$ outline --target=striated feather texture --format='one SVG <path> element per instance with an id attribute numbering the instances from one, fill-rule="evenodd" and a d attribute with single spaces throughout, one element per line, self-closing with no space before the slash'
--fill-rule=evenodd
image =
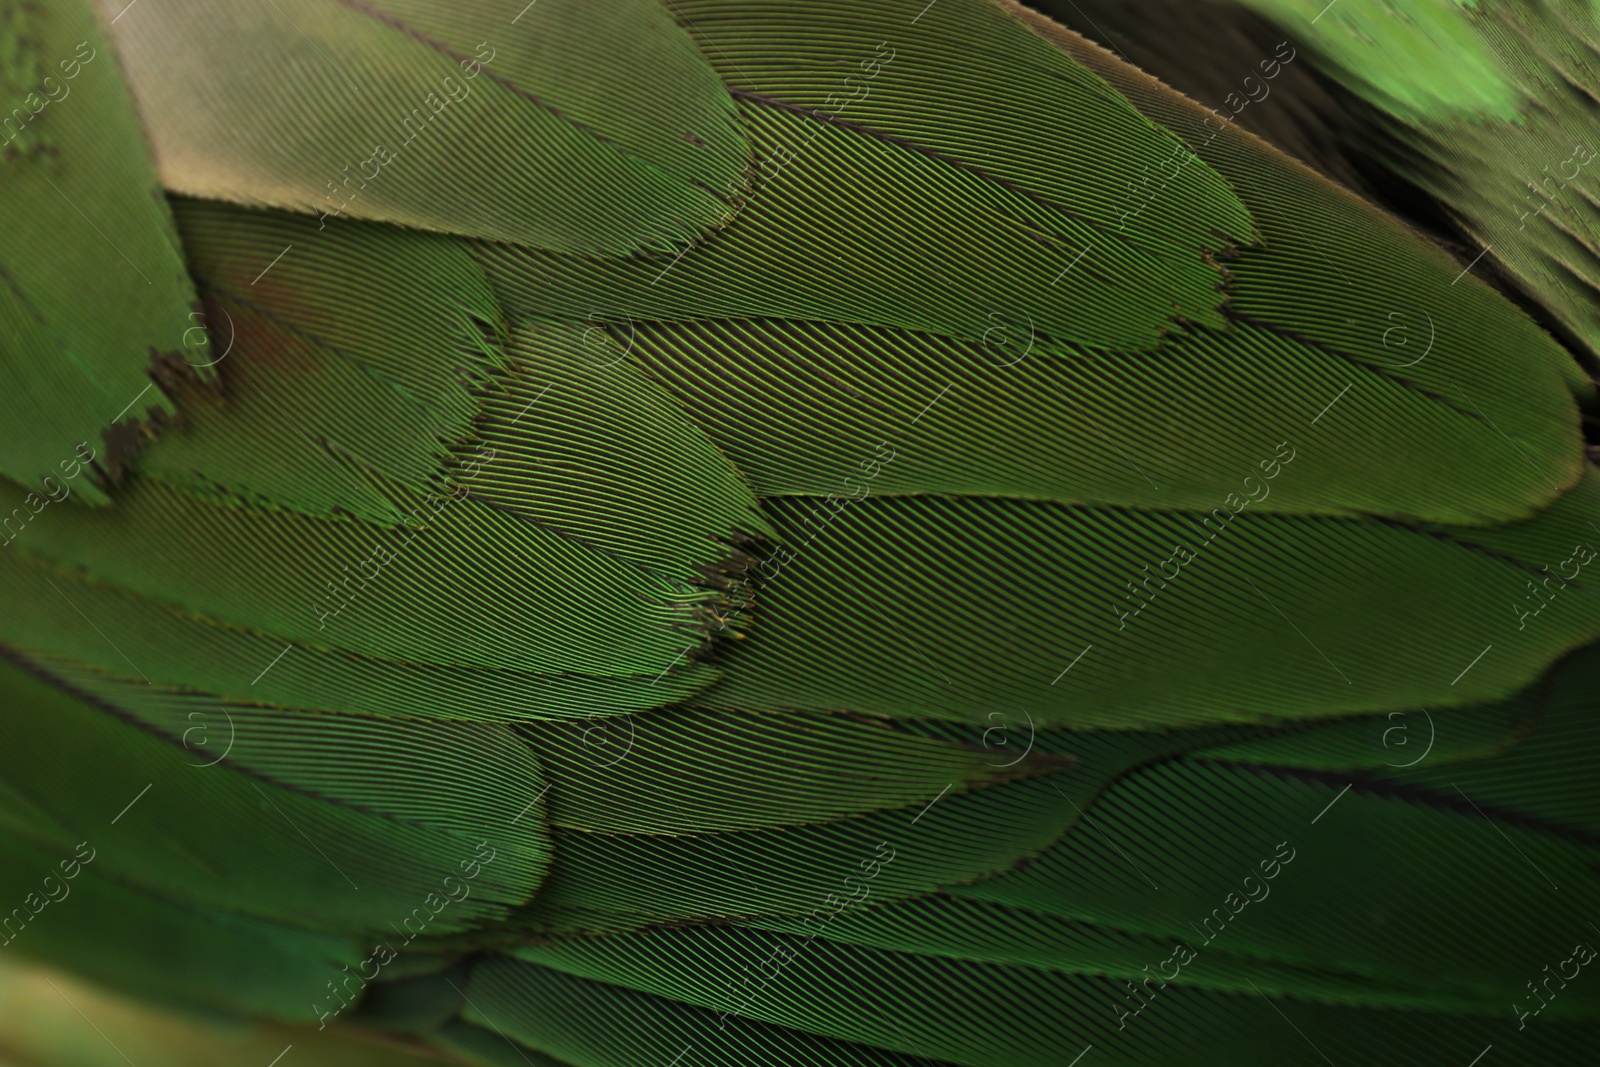
<path id="1" fill-rule="evenodd" d="M 1483 1056 L 1580 1066 L 1600 1034 L 1600 981 L 1581 974 L 1599 930 L 1600 477 L 1584 453 L 1594 301 L 1582 224 L 1498 258 L 1532 315 L 1419 230 L 1369 200 L 1372 158 L 1323 121 L 1362 91 L 1400 128 L 1430 132 L 1392 165 L 1488 243 L 1501 234 L 1480 202 L 1530 129 L 1569 132 L 1596 98 L 1586 11 L 1341 1 L 1317 53 L 1265 39 L 1294 3 L 1252 0 L 1223 53 L 1308 94 L 1291 117 L 1255 126 L 1322 173 L 1097 45 L 1173 32 L 1127 5 L 1108 37 L 1075 4 L 1043 5 L 1067 26 L 1006 0 L 470 0 L 0 2 L 0 87 L 20 102 L 0 155 L 0 529 L 0 949 L 104 988 L 73 987 L 135 1047 L 178 1064 L 277 1053 L 293 1062 L 628 1067 L 1327 1063 L 1465 1067 Z M 97 1063 L 95 1052 L 0 1022 L 0 1053 L 28 1063 Z M 0 1004 L 49 1001 L 23 968 L 0 972 Z"/>

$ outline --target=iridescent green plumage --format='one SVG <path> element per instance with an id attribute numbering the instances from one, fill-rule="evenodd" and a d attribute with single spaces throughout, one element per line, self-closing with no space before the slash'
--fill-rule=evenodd
<path id="1" fill-rule="evenodd" d="M 49 378 L 8 396 L 0 512 L 18 517 L 0 554 L 0 691 L 19 738 L 0 758 L 0 895 L 25 909 L 6 947 L 167 1005 L 393 1035 L 417 1050 L 484 1064 L 1017 1064 L 1266 1062 L 1305 1037 L 1336 1063 L 1464 1064 L 1508 1029 L 1542 1062 L 1581 1063 L 1600 995 L 1576 981 L 1525 1034 L 1505 1007 L 1586 934 L 1600 799 L 1577 770 L 1589 756 L 1600 603 L 1585 569 L 1600 538 L 1600 485 L 1584 456 L 1579 410 L 1593 389 L 1568 349 L 1413 229 L 1060 26 L 1007 2 L 616 1 L 608 4 L 300 0 L 230 12 L 164 1 L 100 14 L 127 86 L 108 125 L 121 175 L 158 175 L 167 193 L 128 225 L 129 256 L 184 253 L 180 289 L 139 309 L 201 330 L 149 342 L 130 318 L 76 372 L 129 410 L 64 422 L 81 386 Z M 99 166 L 88 133 L 43 114 L 58 152 L 0 160 L 5 213 L 53 219 L 46 174 L 86 184 Z M 90 212 L 43 250 L 0 244 L 0 269 L 70 296 L 100 245 Z M 0 304 L 44 324 L 5 335 L 13 375 L 62 359 L 38 331 L 81 328 L 82 304 L 44 309 L 19 282 Z M 97 456 L 74 492 L 40 507 L 35 456 L 69 456 L 80 441 Z M 29 896 L 82 841 L 95 849 L 64 899 L 33 911 Z M 88 12 L 27 10 L 51 29 L 23 41 L 41 63 Z"/>

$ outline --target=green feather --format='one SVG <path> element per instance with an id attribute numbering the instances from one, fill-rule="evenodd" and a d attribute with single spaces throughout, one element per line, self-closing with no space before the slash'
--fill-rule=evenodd
<path id="1" fill-rule="evenodd" d="M 1589 210 L 1541 219 L 1536 243 L 1494 252 L 1525 298 L 1520 308 L 1392 209 L 1399 174 L 1485 245 L 1503 240 L 1488 205 L 1536 141 L 1587 122 L 1593 12 L 1480 4 L 1208 4 L 1164 22 L 1161 0 L 1092 9 L 1138 57 L 1164 57 L 1200 98 L 1284 19 L 1324 36 L 1283 68 L 1307 96 L 1280 120 L 1249 118 L 1349 190 L 1072 32 L 1007 0 L 795 4 L 780 0 L 284 0 L 223 10 L 166 0 L 9 8 L 0 0 L 0 88 L 21 94 L 58 46 L 91 37 L 103 53 L 1 158 L 6 394 L 0 449 L 0 716 L 0 947 L 160 1007 L 94 1000 L 149 1061 L 224 1062 L 219 1017 L 322 1062 L 619 1067 L 774 1064 L 1005 1067 L 1188 1063 L 1582 1064 L 1598 1030 L 1600 985 L 1550 977 L 1600 916 L 1596 709 L 1600 487 L 1586 454 Z M 0 1051 L 77 1064 L 55 1015 L 0 1022 Z M 101 453 L 72 485 L 95 508 L 39 499 L 38 479 L 83 440 Z M 95 852 L 46 905 L 76 848 Z M 126 285 L 111 241 L 149 276 Z"/>
<path id="2" fill-rule="evenodd" d="M 148 376 L 182 373 L 210 382 L 207 324 L 184 266 L 173 224 L 111 47 L 85 3 L 9 4 L 0 38 L 10 55 L 0 79 L 0 231 L 7 235 L 0 256 L 0 343 L 5 354 L 0 418 L 9 430 L 0 441 L 0 473 L 32 493 L 39 505 L 75 497 L 80 503 L 107 504 L 104 482 L 120 475 L 150 424 L 173 418 L 177 409 Z M 4 529 L 8 540 L 19 535 L 28 511 Z"/>
<path id="3" fill-rule="evenodd" d="M 521 12 L 513 0 L 478 3 L 466 11 L 408 0 L 350 4 L 329 0 L 284 0 L 275 6 L 230 9 L 224 18 L 196 4 L 168 4 L 117 22 L 112 31 L 168 190 L 189 195 L 330 217 L 337 228 L 344 216 L 577 252 L 626 254 L 642 247 L 662 247 L 726 218 L 725 198 L 743 189 L 749 153 L 726 91 L 683 33 L 654 0 L 626 0 L 597 15 L 577 0 L 549 0 Z"/>

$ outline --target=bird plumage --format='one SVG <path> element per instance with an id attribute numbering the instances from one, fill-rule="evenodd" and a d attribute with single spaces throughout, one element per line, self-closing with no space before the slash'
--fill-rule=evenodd
<path id="1" fill-rule="evenodd" d="M 1579 423 L 1593 385 L 1566 346 L 1419 231 L 1053 21 L 1006 1 L 793 5 L 782 0 L 284 1 L 227 9 L 154 1 L 14 9 L 11 77 L 40 78 L 83 40 L 99 57 L 77 82 L 0 161 L 0 219 L 50 241 L 5 241 L 2 514 L 0 681 L 16 739 L 0 755 L 0 891 L 22 908 L 5 945 L 126 992 L 186 1008 L 388 1035 L 469 1062 L 591 1065 L 1266 1062 L 1305 1041 L 1337 1063 L 1459 1064 L 1502 1041 L 1543 1062 L 1583 1063 L 1600 986 L 1528 992 L 1589 936 L 1599 809 L 1588 765 L 1600 611 L 1588 580 L 1600 506 Z M 29 904 L 81 843 L 93 850 L 59 903 Z"/>

